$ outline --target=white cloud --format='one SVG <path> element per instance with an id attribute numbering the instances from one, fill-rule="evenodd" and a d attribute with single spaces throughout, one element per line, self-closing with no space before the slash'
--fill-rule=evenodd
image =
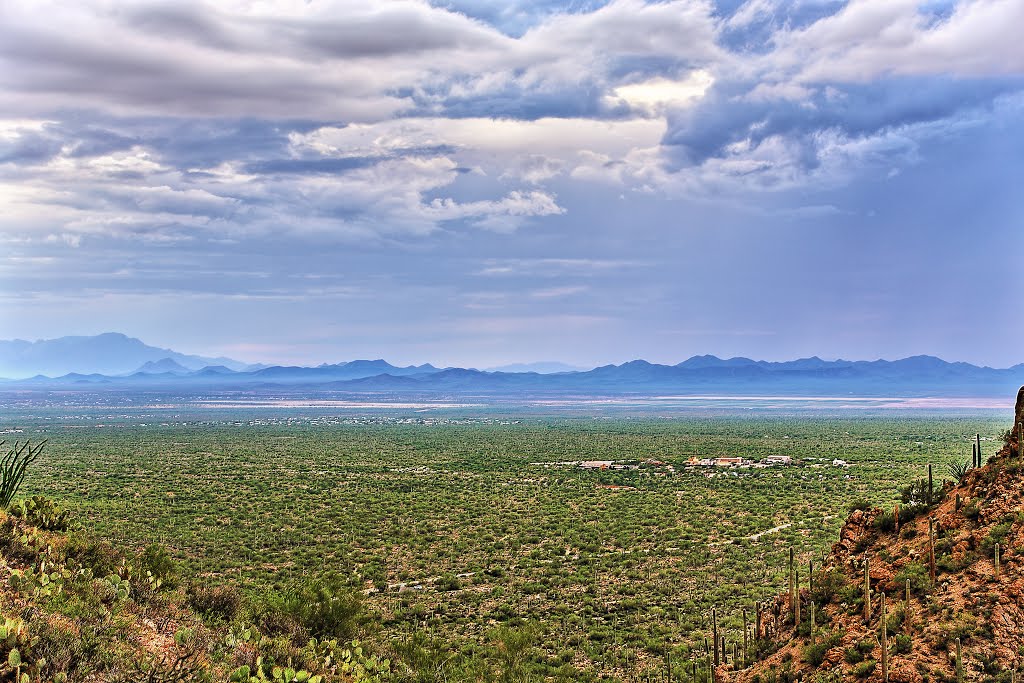
<path id="1" fill-rule="evenodd" d="M 686 106 L 702 98 L 715 79 L 705 70 L 696 70 L 683 79 L 670 79 L 659 77 L 615 88 L 610 99 L 619 99 L 624 101 L 633 109 L 652 115 L 661 115 L 667 107 Z"/>

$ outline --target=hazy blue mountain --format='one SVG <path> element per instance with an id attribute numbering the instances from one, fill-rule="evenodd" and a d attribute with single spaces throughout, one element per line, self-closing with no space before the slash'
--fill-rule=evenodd
<path id="1" fill-rule="evenodd" d="M 569 372 L 577 372 L 586 371 L 587 368 L 554 361 L 542 361 L 530 363 L 516 363 L 495 367 L 489 368 L 485 371 L 492 372 L 515 373 L 528 373 L 549 374 Z"/>
<path id="2" fill-rule="evenodd" d="M 170 358 L 164 358 L 158 361 L 148 361 L 137 369 L 134 373 L 154 374 L 169 373 L 177 375 L 188 374 L 193 371 Z"/>
<path id="3" fill-rule="evenodd" d="M 94 336 L 68 336 L 55 339 L 31 341 L 19 340 L 0 340 L 0 377 L 25 378 L 40 374 L 53 377 L 71 373 L 121 375 L 134 372 L 146 363 L 168 359 L 189 370 L 197 370 L 210 365 L 222 365 L 234 369 L 246 369 L 246 364 L 227 358 L 210 358 L 183 354 L 170 350 L 150 346 L 137 339 L 118 333 L 106 333 Z"/>
<path id="4" fill-rule="evenodd" d="M 317 391 L 401 394 L 471 394 L 501 396 L 552 394 L 601 395 L 630 394 L 662 395 L 671 394 L 855 396 L 998 396 L 1014 393 L 1024 381 L 1024 364 L 1005 369 L 995 369 L 921 355 L 893 361 L 826 361 L 816 357 L 783 362 L 758 361 L 746 358 L 721 359 L 713 356 L 697 356 L 675 365 L 662 365 L 640 360 L 578 372 L 555 373 L 482 371 L 462 368 L 439 369 L 429 364 L 399 367 L 382 360 L 360 360 L 314 367 L 274 366 L 252 371 L 236 372 L 225 366 L 210 366 L 182 375 L 180 362 L 168 357 L 144 366 L 155 372 L 142 372 L 127 376 L 73 373 L 54 378 L 37 377 L 4 384 L 42 388 L 81 387 L 137 389 L 141 387 L 182 391 L 244 390 L 249 391 Z"/>

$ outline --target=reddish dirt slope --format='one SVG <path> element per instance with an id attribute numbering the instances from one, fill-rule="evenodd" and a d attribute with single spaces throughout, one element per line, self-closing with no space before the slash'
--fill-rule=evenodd
<path id="1" fill-rule="evenodd" d="M 815 599 L 818 617 L 814 649 L 809 636 L 794 632 L 789 594 L 779 596 L 774 606 L 783 617 L 777 635 L 767 634 L 760 645 L 768 655 L 749 668 L 737 671 L 730 666 L 719 667 L 717 681 L 855 680 L 884 681 L 880 635 L 880 599 L 883 591 L 887 594 L 888 681 L 900 682 L 957 681 L 956 640 L 962 641 L 962 681 L 997 681 L 1024 680 L 1020 673 L 1024 668 L 1024 467 L 1015 427 L 1009 442 L 981 468 L 971 469 L 957 485 L 946 483 L 938 503 L 895 526 L 891 510 L 856 510 L 846 522 L 822 572 L 816 571 L 818 584 L 813 593 L 805 583 L 800 592 L 803 633 L 807 632 L 811 600 Z M 863 604 L 865 555 L 870 559 L 871 617 L 865 622 Z M 929 518 L 934 525 L 935 581 L 930 581 Z M 1014 426 L 1024 421 L 1024 386 L 1017 397 Z M 1000 568 L 996 577 L 994 558 L 995 542 L 1000 544 Z M 911 596 L 906 600 L 906 579 L 911 578 Z M 905 505 L 901 515 L 908 518 L 910 510 Z M 831 580 L 834 590 L 823 588 Z"/>

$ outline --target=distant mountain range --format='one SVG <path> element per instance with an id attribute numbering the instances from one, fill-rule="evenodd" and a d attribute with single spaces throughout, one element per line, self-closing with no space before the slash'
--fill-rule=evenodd
<path id="1" fill-rule="evenodd" d="M 319 391 L 385 394 L 477 394 L 481 395 L 566 394 L 675 394 L 861 396 L 1005 396 L 1024 384 L 1024 363 L 1002 370 L 925 356 L 916 356 L 894 361 L 828 361 L 815 357 L 783 362 L 756 361 L 746 358 L 721 359 L 712 355 L 695 356 L 673 366 L 638 360 L 586 370 L 542 373 L 520 366 L 506 366 L 505 371 L 485 371 L 461 368 L 438 368 L 429 364 L 399 367 L 382 360 L 361 360 L 316 366 L 247 366 L 231 359 L 189 356 L 149 346 L 123 335 L 110 334 L 97 337 L 70 337 L 42 342 L 0 342 L 0 367 L 26 368 L 15 361 L 28 358 L 39 367 L 107 367 L 114 371 L 41 373 L 29 378 L 2 381 L 0 387 L 51 389 L 71 388 L 180 391 L 261 390 Z M 65 352 L 64 359 L 43 352 Z M 111 348 L 122 350 L 123 357 L 117 358 Z M 543 364 L 536 369 L 551 370 L 555 366 Z"/>
<path id="2" fill-rule="evenodd" d="M 222 365 L 233 370 L 252 369 L 249 365 L 227 358 L 212 358 L 178 353 L 172 350 L 154 347 L 120 333 L 107 333 L 93 336 L 67 336 L 54 339 L 33 341 L 19 340 L 0 340 L 0 377 L 21 378 L 36 375 L 58 376 L 70 373 L 98 373 L 108 375 L 122 375 L 141 370 L 148 364 L 171 361 L 185 371 L 198 370 L 209 365 Z"/>
<path id="3" fill-rule="evenodd" d="M 549 374 L 567 372 L 574 372 L 585 371 L 589 369 L 584 367 L 574 366 L 559 362 L 543 362 L 523 363 L 517 363 L 496 367 L 488 368 L 487 372 L 525 373 L 532 372 L 540 374 Z"/>

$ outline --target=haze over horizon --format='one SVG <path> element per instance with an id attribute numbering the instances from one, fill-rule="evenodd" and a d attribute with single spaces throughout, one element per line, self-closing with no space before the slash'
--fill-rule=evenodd
<path id="1" fill-rule="evenodd" d="M 312 365 L 360 358 L 481 368 L 546 360 L 590 367 L 640 358 L 670 364 L 701 354 L 762 360 L 902 358 L 922 354 L 1005 369 L 1024 360 L 1024 228 L 1024 53 L 1018 43 L 1024 3 L 1013 1 L 776 0 L 559 2 L 552 0 L 418 2 L 86 2 L 73 5 L 15 0 L 0 7 L 0 275 L 0 338 L 38 339 L 116 331 L 175 351 L 256 362 Z"/>

